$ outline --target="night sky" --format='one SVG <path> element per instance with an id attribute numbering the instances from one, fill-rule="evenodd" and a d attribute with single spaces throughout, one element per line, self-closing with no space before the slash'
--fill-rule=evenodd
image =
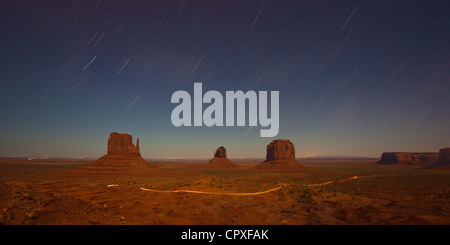
<path id="1" fill-rule="evenodd" d="M 141 154 L 147 158 L 211 158 L 215 149 L 224 144 L 230 158 L 265 157 L 266 146 L 274 139 L 289 139 L 296 145 L 296 157 L 345 155 L 378 157 L 385 151 L 436 151 L 450 145 L 450 2 L 445 0 L 400 1 L 366 0 L 337 0 L 251 1 L 241 0 L 169 1 L 41 0 L 37 1 L 3 0 L 0 4 L 0 136 L 0 156 L 99 157 L 106 153 L 108 135 L 112 132 L 128 133 L 140 138 Z M 280 91 L 280 130 L 276 138 L 260 138 L 260 127 L 174 127 L 171 122 L 171 112 L 176 105 L 170 103 L 172 92 L 184 89 L 192 94 L 194 82 L 203 82 L 203 91 L 216 90 L 224 94 L 228 90 Z"/>

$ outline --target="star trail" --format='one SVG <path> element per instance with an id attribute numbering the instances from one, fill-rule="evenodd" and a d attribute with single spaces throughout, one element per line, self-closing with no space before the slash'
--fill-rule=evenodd
<path id="1" fill-rule="evenodd" d="M 174 105 L 170 103 L 171 94 L 178 90 L 192 91 L 193 83 L 203 83 L 204 91 L 215 90 L 224 93 L 228 90 L 280 91 L 280 122 L 278 138 L 291 140 L 296 146 L 296 157 L 323 155 L 377 156 L 386 151 L 433 151 L 450 146 L 450 64 L 450 5 L 448 1 L 327 0 L 284 1 L 256 0 L 191 1 L 187 0 L 95 1 L 8 0 L 0 2 L 0 104 L 1 124 L 0 156 L 97 157 L 105 153 L 105 140 L 111 132 L 124 132 L 140 138 L 142 156 L 150 158 L 208 158 L 214 148 L 224 144 L 232 157 L 265 157 L 265 146 L 273 139 L 259 138 L 259 131 L 248 126 L 240 127 L 173 127 L 170 116 Z"/>

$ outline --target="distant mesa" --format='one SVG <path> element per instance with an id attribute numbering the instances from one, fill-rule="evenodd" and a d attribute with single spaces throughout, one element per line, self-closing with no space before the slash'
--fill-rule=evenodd
<path id="1" fill-rule="evenodd" d="M 227 158 L 227 151 L 225 147 L 224 146 L 220 146 L 214 153 L 214 158 L 210 160 L 207 166 L 213 168 L 235 168 L 239 166 Z"/>
<path id="2" fill-rule="evenodd" d="M 444 169 L 450 170 L 450 148 L 442 148 L 444 149 L 440 149 L 437 163 L 434 164 L 429 166 L 429 168 Z"/>
<path id="3" fill-rule="evenodd" d="M 438 162 L 441 163 L 446 164 L 450 164 L 450 148 L 443 148 L 445 149 L 440 149 L 439 154 L 439 158 Z"/>
<path id="4" fill-rule="evenodd" d="M 128 134 L 113 132 L 110 135 L 108 139 L 108 149 L 107 154 L 101 157 L 95 161 L 84 165 L 79 168 L 82 169 L 88 170 L 109 171 L 125 171 L 142 170 L 151 168 L 155 168 L 155 167 L 143 159 L 140 154 L 139 143 L 139 138 L 138 138 L 135 146 L 132 142 L 132 136 Z"/>
<path id="5" fill-rule="evenodd" d="M 381 158 L 377 163 L 388 165 L 396 164 L 397 165 L 427 165 L 432 164 L 432 163 L 437 161 L 439 157 L 439 153 L 434 153 L 426 152 L 428 153 L 396 152 L 386 152 L 382 154 Z"/>
<path id="6" fill-rule="evenodd" d="M 292 170 L 304 170 L 306 169 L 303 164 L 302 164 L 295 159 L 295 148 L 293 143 L 289 140 L 278 139 L 273 141 L 267 146 L 266 159 L 263 163 L 258 164 L 255 168 L 262 169 L 271 169 Z"/>

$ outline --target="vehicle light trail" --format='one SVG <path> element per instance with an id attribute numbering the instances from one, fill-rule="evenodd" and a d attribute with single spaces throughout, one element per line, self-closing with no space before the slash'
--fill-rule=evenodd
<path id="1" fill-rule="evenodd" d="M 188 193 L 206 194 L 223 195 L 245 196 L 255 195 L 259 195 L 269 193 L 280 189 L 288 185 L 289 184 L 284 184 L 280 186 L 272 189 L 270 189 L 265 191 L 248 193 L 238 193 L 216 192 L 208 192 L 204 191 L 188 190 L 157 190 L 145 188 L 140 187 L 140 190 L 152 192 L 165 193 L 183 193 L 181 192 Z M 309 187 L 322 186 L 337 182 L 338 183 L 356 179 L 360 177 L 358 176 L 354 176 L 349 178 L 337 181 L 330 181 L 318 184 L 314 184 L 304 185 L 305 187 Z M 119 185 L 115 184 L 113 185 L 107 185 L 107 187 L 115 187 Z"/>

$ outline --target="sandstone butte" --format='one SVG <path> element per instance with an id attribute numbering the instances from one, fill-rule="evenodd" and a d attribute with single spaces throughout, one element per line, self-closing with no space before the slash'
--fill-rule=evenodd
<path id="1" fill-rule="evenodd" d="M 207 167 L 216 168 L 235 168 L 239 166 L 227 158 L 227 151 L 225 147 L 224 146 L 220 146 L 214 153 L 214 155 L 213 159 L 211 159 L 207 165 Z"/>
<path id="2" fill-rule="evenodd" d="M 306 170 L 303 164 L 302 164 L 295 159 L 295 148 L 293 143 L 290 140 L 278 139 L 273 141 L 267 146 L 266 159 L 265 161 L 255 166 L 255 168 L 262 169 L 270 169 L 291 170 Z"/>
<path id="3" fill-rule="evenodd" d="M 139 143 L 139 138 L 138 138 L 135 146 L 132 141 L 132 136 L 128 134 L 113 132 L 109 135 L 108 142 L 107 154 L 92 162 L 84 165 L 79 168 L 82 169 L 88 170 L 109 171 L 131 171 L 149 169 L 156 168 L 143 159 L 140 154 Z"/>
<path id="4" fill-rule="evenodd" d="M 432 153 L 428 152 L 422 153 L 395 152 L 386 152 L 382 154 L 381 158 L 377 163 L 389 165 L 393 164 L 406 165 L 428 165 L 433 163 L 436 162 L 439 156 L 439 153 Z"/>
<path id="5" fill-rule="evenodd" d="M 440 149 L 439 152 L 438 161 L 434 164 L 430 166 L 429 167 L 429 168 L 433 168 L 450 170 L 450 148 L 442 148 L 444 149 Z"/>

